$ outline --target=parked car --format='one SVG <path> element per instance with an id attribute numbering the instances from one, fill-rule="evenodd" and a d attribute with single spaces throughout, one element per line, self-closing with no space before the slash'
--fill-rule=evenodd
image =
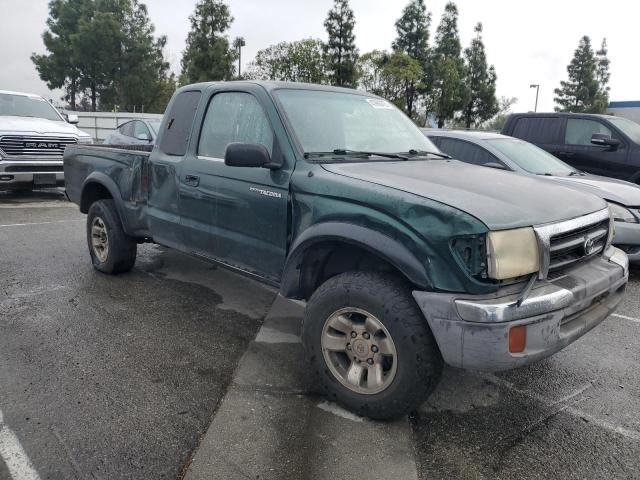
<path id="1" fill-rule="evenodd" d="M 605 115 L 561 113 L 527 113 L 525 114 L 513 114 L 508 117 L 501 133 L 528 141 L 535 144 L 579 170 L 594 174 L 626 180 L 635 183 L 640 183 L 640 125 L 628 119 Z"/>
<path id="2" fill-rule="evenodd" d="M 63 171 L 63 153 L 66 146 L 78 143 L 91 143 L 91 137 L 77 128 L 78 119 L 76 115 L 69 115 L 68 121 L 47 101 L 38 95 L 0 90 L 0 189 L 29 189 L 40 187 L 60 186 L 64 184 Z"/>
<path id="3" fill-rule="evenodd" d="M 122 124 L 105 138 L 104 144 L 117 145 L 149 145 L 155 143 L 160 125 L 161 120 L 157 119 L 140 119 L 126 122 Z"/>
<path id="4" fill-rule="evenodd" d="M 201 257 L 279 288 L 283 297 L 307 301 L 302 329 L 309 373 L 330 397 L 358 413 L 376 418 L 394 417 L 416 408 L 436 386 L 444 362 L 457 367 L 485 370 L 503 370 L 528 364 L 557 352 L 603 321 L 619 303 L 628 277 L 627 255 L 610 245 L 613 231 L 607 203 L 593 195 L 532 177 L 465 164 L 443 155 L 401 111 L 384 99 L 356 90 L 298 83 L 222 82 L 185 86 L 176 92 L 164 117 L 156 145 L 151 152 L 93 146 L 74 146 L 64 154 L 67 194 L 87 216 L 87 240 L 92 263 L 98 271 L 114 274 L 132 269 L 138 243 L 150 241 Z"/>
<path id="5" fill-rule="evenodd" d="M 532 144 L 519 139 L 495 133 L 483 132 L 430 129 L 422 129 L 427 137 L 437 145 L 439 149 L 457 159 L 468 163 L 512 171 L 527 175 L 544 176 L 549 179 L 599 196 L 608 202 L 615 221 L 615 233 L 613 244 L 627 253 L 630 261 L 636 263 L 640 262 L 640 186 L 620 180 L 588 174 L 575 169 L 547 152 Z"/>

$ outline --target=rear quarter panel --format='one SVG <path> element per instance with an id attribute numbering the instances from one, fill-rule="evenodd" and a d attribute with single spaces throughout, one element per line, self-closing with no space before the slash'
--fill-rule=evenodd
<path id="1" fill-rule="evenodd" d="M 71 201 L 81 206 L 83 190 L 91 183 L 97 183 L 108 189 L 116 204 L 126 232 L 133 235 L 144 235 L 146 228 L 146 223 L 144 215 L 144 208 L 146 201 L 148 183 L 146 179 L 149 152 L 126 149 L 97 146 L 79 146 L 67 147 L 64 157 L 65 188 Z"/>

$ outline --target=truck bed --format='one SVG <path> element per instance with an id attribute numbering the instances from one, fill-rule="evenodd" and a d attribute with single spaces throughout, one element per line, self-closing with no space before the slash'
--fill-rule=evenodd
<path id="1" fill-rule="evenodd" d="M 64 155 L 65 188 L 69 199 L 80 206 L 80 210 L 85 214 L 89 207 L 86 199 L 81 198 L 83 190 L 88 194 L 92 190 L 83 188 L 94 179 L 109 190 L 110 196 L 118 200 L 117 204 L 121 205 L 119 212 L 128 233 L 133 236 L 146 236 L 147 226 L 142 211 L 147 199 L 147 185 L 148 159 L 153 146 L 83 145 L 74 145 L 66 148 Z"/>

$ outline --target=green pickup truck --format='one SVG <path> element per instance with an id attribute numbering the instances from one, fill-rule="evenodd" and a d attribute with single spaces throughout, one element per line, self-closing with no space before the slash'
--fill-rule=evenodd
<path id="1" fill-rule="evenodd" d="M 402 112 L 380 97 L 357 91 L 316 85 L 262 82 L 224 82 L 189 85 L 178 90 L 167 108 L 156 144 L 148 151 L 97 146 L 68 146 L 63 160 L 67 194 L 87 216 L 87 243 L 94 267 L 101 272 L 116 274 L 133 268 L 138 243 L 153 242 L 204 258 L 276 287 L 285 298 L 306 300 L 302 333 L 309 369 L 319 387 L 331 398 L 360 414 L 375 418 L 387 418 L 409 412 L 428 396 L 438 382 L 444 364 L 492 372 L 521 366 L 556 353 L 605 319 L 619 302 L 628 279 L 628 262 L 625 253 L 611 246 L 613 227 L 607 205 L 600 198 L 546 181 L 458 162 L 441 153 Z"/>

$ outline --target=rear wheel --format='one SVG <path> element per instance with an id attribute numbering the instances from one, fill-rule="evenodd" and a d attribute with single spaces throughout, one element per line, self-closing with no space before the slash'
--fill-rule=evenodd
<path id="1" fill-rule="evenodd" d="M 434 389 L 441 375 L 442 359 L 430 330 L 411 293 L 410 286 L 399 277 L 371 272 L 348 272 L 332 278 L 323 284 L 308 301 L 303 324 L 303 341 L 314 374 L 325 393 L 331 398 L 359 414 L 375 418 L 389 418 L 408 413 L 417 407 Z"/>
<path id="2" fill-rule="evenodd" d="M 137 243 L 134 238 L 128 236 L 124 231 L 113 200 L 109 199 L 104 199 L 94 202 L 90 207 L 87 218 L 87 242 L 93 265 L 98 270 L 105 273 L 114 274 L 130 271 L 134 265 L 137 253 Z"/>

